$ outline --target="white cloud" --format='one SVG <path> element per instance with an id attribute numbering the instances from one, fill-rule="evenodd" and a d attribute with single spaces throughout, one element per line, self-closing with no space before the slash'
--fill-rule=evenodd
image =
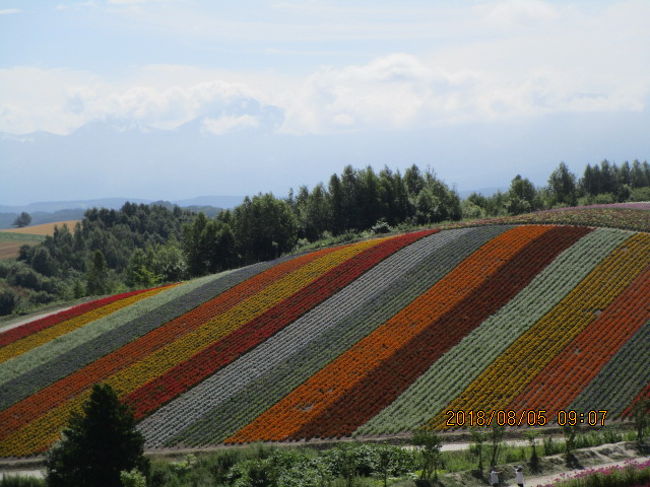
<path id="1" fill-rule="evenodd" d="M 145 126 L 172 129 L 195 118 L 204 118 L 202 127 L 206 133 L 219 134 L 246 127 L 297 134 L 410 129 L 457 123 L 530 118 L 560 112 L 600 112 L 643 111 L 650 96 L 650 32 L 644 22 L 650 15 L 650 4 L 642 1 L 619 2 L 603 7 L 581 8 L 535 0 L 504 0 L 483 3 L 462 9 L 467 23 L 453 38 L 466 36 L 465 42 L 442 42 L 425 51 L 386 54 L 355 65 L 321 66 L 304 75 L 283 76 L 270 72 L 239 72 L 174 65 L 143 66 L 121 80 L 110 80 L 82 71 L 18 67 L 0 70 L 0 131 L 20 134 L 40 129 L 65 134 L 89 121 L 108 119 L 130 120 Z"/>
<path id="2" fill-rule="evenodd" d="M 0 15 L 8 15 L 21 13 L 23 11 L 20 9 L 15 8 L 11 8 L 9 9 L 1 9 L 0 11 Z"/>

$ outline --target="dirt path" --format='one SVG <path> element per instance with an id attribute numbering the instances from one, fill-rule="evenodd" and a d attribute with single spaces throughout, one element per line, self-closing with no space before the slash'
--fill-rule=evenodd
<path id="1" fill-rule="evenodd" d="M 26 323 L 63 311 L 69 309 L 74 306 L 68 306 L 66 307 L 58 308 L 48 312 L 29 316 L 17 321 L 6 324 L 0 323 L 0 332 L 6 331 L 20 326 Z"/>

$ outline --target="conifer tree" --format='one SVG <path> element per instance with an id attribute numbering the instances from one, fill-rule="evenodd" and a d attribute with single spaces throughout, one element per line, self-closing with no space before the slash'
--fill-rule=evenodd
<path id="1" fill-rule="evenodd" d="M 73 413 L 67 427 L 64 431 L 62 441 L 55 445 L 48 455 L 47 462 L 47 483 L 49 487 L 83 486 L 88 487 L 114 487 L 120 485 L 120 471 L 129 471 L 135 468 L 147 476 L 149 467 L 148 461 L 143 455 L 144 437 L 135 428 L 135 420 L 129 408 L 119 402 L 116 394 L 109 385 L 94 385 L 89 400 L 83 405 L 83 414 Z"/>

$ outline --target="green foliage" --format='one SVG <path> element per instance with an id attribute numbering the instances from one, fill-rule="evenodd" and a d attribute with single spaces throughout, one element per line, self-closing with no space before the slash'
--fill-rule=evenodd
<path id="1" fill-rule="evenodd" d="M 229 223 L 215 220 L 209 220 L 201 212 L 191 224 L 186 224 L 183 230 L 183 250 L 189 273 L 193 276 L 203 275 L 207 273 L 214 273 L 234 266 L 238 261 L 235 246 L 235 239 Z"/>
<path id="2" fill-rule="evenodd" d="M 490 466 L 493 468 L 497 464 L 499 457 L 499 453 L 502 446 L 505 431 L 505 427 L 496 424 L 491 427 L 489 435 L 489 439 L 491 451 Z"/>
<path id="3" fill-rule="evenodd" d="M 105 294 L 110 291 L 108 280 L 108 270 L 106 260 L 101 250 L 96 250 L 93 255 L 91 260 L 86 278 L 86 288 L 88 293 L 92 295 Z"/>
<path id="4" fill-rule="evenodd" d="M 377 234 L 383 234 L 388 233 L 392 230 L 389 224 L 382 218 L 377 221 L 371 228 L 372 233 Z"/>
<path id="5" fill-rule="evenodd" d="M 89 400 L 83 405 L 83 415 L 76 413 L 71 416 L 68 426 L 63 433 L 63 439 L 49 452 L 47 460 L 47 481 L 49 487 L 63 487 L 73 485 L 82 485 L 86 487 L 114 487 L 120 483 L 120 471 L 130 471 L 135 468 L 143 472 L 148 472 L 148 462 L 143 456 L 144 437 L 135 429 L 135 421 L 128 407 L 120 403 L 115 392 L 107 385 L 94 385 Z"/>
<path id="6" fill-rule="evenodd" d="M 647 449 L 646 441 L 650 427 L 650 399 L 644 398 L 635 404 L 632 412 L 633 416 L 636 433 L 636 437 L 637 445 L 642 449 Z"/>
<path id="7" fill-rule="evenodd" d="M 533 184 L 527 179 L 517 175 L 511 182 L 510 188 L 508 194 L 508 199 L 506 204 L 506 208 L 509 214 L 516 215 L 533 211 L 540 208 L 541 204 L 538 198 L 537 192 Z"/>
<path id="8" fill-rule="evenodd" d="M 441 453 L 442 441 L 433 431 L 419 430 L 414 433 L 412 441 L 414 445 L 420 447 L 420 458 L 421 478 L 428 481 L 432 479 L 437 480 L 437 472 L 441 465 Z"/>
<path id="9" fill-rule="evenodd" d="M 0 479 L 0 487 L 45 487 L 46 483 L 43 479 L 28 476 L 5 474 L 5 476 Z"/>
<path id="10" fill-rule="evenodd" d="M 0 316 L 11 314 L 15 309 L 18 303 L 18 297 L 12 290 L 8 289 L 0 290 Z"/>
<path id="11" fill-rule="evenodd" d="M 146 479 L 144 475 L 138 470 L 135 468 L 129 471 L 120 471 L 120 482 L 123 487 L 146 487 Z"/>
<path id="12" fill-rule="evenodd" d="M 233 211 L 233 230 L 238 251 L 246 263 L 272 259 L 292 249 L 298 239 L 298 231 L 296 218 L 289 205 L 286 201 L 275 198 L 270 192 L 244 199 L 243 203 Z"/>
<path id="13" fill-rule="evenodd" d="M 475 428 L 471 430 L 472 444 L 470 450 L 478 459 L 477 469 L 482 475 L 483 469 L 483 448 L 484 444 L 488 439 L 488 435 L 483 428 Z"/>
<path id="14" fill-rule="evenodd" d="M 540 469 L 540 460 L 539 456 L 537 452 L 537 445 L 536 441 L 538 436 L 539 436 L 538 432 L 534 429 L 529 428 L 529 429 L 525 431 L 524 435 L 528 441 L 531 449 L 531 454 L 529 460 L 529 465 L 532 471 L 537 473 Z"/>
<path id="15" fill-rule="evenodd" d="M 552 199 L 551 206 L 560 203 L 569 206 L 575 206 L 577 201 L 576 184 L 576 178 L 574 174 L 570 172 L 568 168 L 564 162 L 561 162 L 557 169 L 554 170 L 550 175 L 548 183 Z"/>

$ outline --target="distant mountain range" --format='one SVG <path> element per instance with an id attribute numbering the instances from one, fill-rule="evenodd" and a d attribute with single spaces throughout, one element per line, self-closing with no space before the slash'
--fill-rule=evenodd
<path id="1" fill-rule="evenodd" d="M 118 197 L 87 200 L 36 202 L 23 205 L 0 205 L 0 228 L 10 228 L 18 215 L 22 212 L 28 212 L 32 217 L 32 225 L 69 220 L 82 219 L 85 211 L 95 207 L 99 208 L 118 209 L 126 202 L 149 204 L 154 203 L 169 207 L 175 205 L 197 212 L 201 211 L 210 217 L 215 216 L 223 209 L 235 207 L 243 201 L 244 196 L 226 196 L 208 195 L 187 199 L 171 201 Z"/>
<path id="2" fill-rule="evenodd" d="M 29 213 L 36 212 L 46 212 L 51 213 L 65 210 L 80 209 L 84 210 L 95 207 L 99 208 L 118 209 L 122 207 L 125 202 L 140 203 L 148 204 L 156 202 L 167 201 L 165 200 L 159 200 L 136 198 L 114 197 L 86 200 L 58 201 L 35 202 L 24 205 L 0 205 L 0 213 L 19 213 L 24 211 Z M 170 201 L 169 203 L 183 207 L 194 206 L 212 206 L 220 208 L 231 208 L 241 203 L 245 197 L 241 196 L 224 196 L 211 195 L 207 196 L 200 196 L 188 199 Z"/>

